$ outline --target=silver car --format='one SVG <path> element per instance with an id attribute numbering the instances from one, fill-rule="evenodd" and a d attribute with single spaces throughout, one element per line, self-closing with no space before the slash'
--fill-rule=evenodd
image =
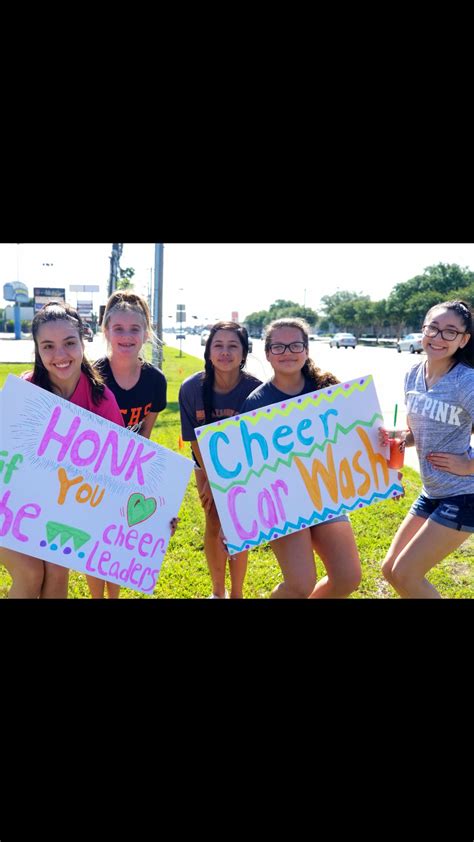
<path id="1" fill-rule="evenodd" d="M 328 346 L 338 348 L 342 347 L 346 348 L 351 347 L 355 349 L 357 342 L 356 338 L 353 334 L 349 333 L 336 333 L 330 341 Z"/>
<path id="2" fill-rule="evenodd" d="M 408 351 L 413 354 L 414 353 L 421 353 L 423 349 L 422 344 L 423 333 L 410 333 L 399 340 L 397 344 L 397 350 L 399 354 L 403 351 Z"/>

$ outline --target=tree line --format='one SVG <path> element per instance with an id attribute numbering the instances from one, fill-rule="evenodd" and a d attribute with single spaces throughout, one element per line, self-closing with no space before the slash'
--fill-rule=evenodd
<path id="1" fill-rule="evenodd" d="M 405 333 L 420 330 L 424 315 L 431 306 L 443 300 L 462 298 L 470 304 L 474 303 L 474 272 L 467 267 L 463 268 L 456 264 L 441 263 L 425 268 L 423 273 L 403 282 L 396 284 L 386 299 L 374 301 L 366 294 L 341 291 L 320 298 L 323 305 L 321 314 L 292 301 L 278 300 L 268 309 L 249 314 L 244 321 L 250 333 L 259 334 L 272 319 L 287 317 L 304 317 L 312 328 L 322 333 L 338 331 L 354 332 L 357 337 L 366 334 L 378 337 L 386 335 L 400 336 Z"/>

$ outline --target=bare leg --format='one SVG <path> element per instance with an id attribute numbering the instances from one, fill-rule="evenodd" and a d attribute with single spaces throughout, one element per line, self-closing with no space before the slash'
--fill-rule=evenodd
<path id="1" fill-rule="evenodd" d="M 40 595 L 40 599 L 67 599 L 68 593 L 69 568 L 49 562 L 44 562 L 45 573 Z"/>
<path id="2" fill-rule="evenodd" d="M 468 539 L 470 533 L 455 530 L 444 526 L 432 520 L 427 519 L 398 556 L 393 565 L 391 573 L 391 579 L 394 587 L 401 595 L 410 598 L 428 599 L 442 598 L 436 588 L 427 581 L 425 577 L 426 573 Z"/>
<path id="3" fill-rule="evenodd" d="M 120 585 L 110 582 L 105 583 L 106 587 L 109 600 L 110 599 L 118 599 L 120 592 Z"/>
<path id="4" fill-rule="evenodd" d="M 5 566 L 12 578 L 12 584 L 8 596 L 9 599 L 20 598 L 34 599 L 39 598 L 45 574 L 45 563 L 40 559 L 36 558 L 4 548 L 0 548 L 0 563 Z"/>
<path id="5" fill-rule="evenodd" d="M 298 598 L 303 599 L 309 597 L 313 590 L 316 582 L 316 575 L 315 564 L 312 546 L 310 528 L 282 537 L 270 543 L 283 574 L 284 581 L 275 587 L 270 598 Z"/>
<path id="6" fill-rule="evenodd" d="M 397 531 L 395 535 L 382 565 L 382 573 L 387 580 L 401 596 L 406 597 L 408 596 L 399 582 L 396 587 L 393 575 L 393 568 L 396 561 L 399 556 L 414 537 L 424 525 L 427 519 L 408 513 Z"/>
<path id="7" fill-rule="evenodd" d="M 225 578 L 227 555 L 220 538 L 220 523 L 214 502 L 210 511 L 205 513 L 206 519 L 204 542 L 204 548 L 207 562 L 212 582 L 213 594 L 223 598 L 225 595 Z"/>
<path id="8" fill-rule="evenodd" d="M 227 553 L 223 546 L 220 536 L 220 523 L 214 501 L 209 510 L 204 509 L 205 519 L 204 550 L 212 582 L 213 595 L 223 598 L 225 595 L 225 577 L 227 557 Z M 195 473 L 198 490 L 200 493 L 206 480 L 202 471 L 196 471 Z"/>
<path id="9" fill-rule="evenodd" d="M 359 586 L 361 578 L 361 569 L 359 557 L 351 525 L 347 522 L 326 523 L 311 527 L 312 546 L 321 559 L 328 574 L 319 581 L 311 594 L 309 598 L 346 598 Z"/>
<path id="10" fill-rule="evenodd" d="M 245 551 L 234 556 L 229 557 L 229 563 L 231 582 L 231 589 L 230 598 L 233 599 L 243 598 L 243 586 L 247 569 L 248 551 Z"/>
<path id="11" fill-rule="evenodd" d="M 96 577 L 86 575 L 86 577 L 92 599 L 104 599 L 105 581 Z"/>

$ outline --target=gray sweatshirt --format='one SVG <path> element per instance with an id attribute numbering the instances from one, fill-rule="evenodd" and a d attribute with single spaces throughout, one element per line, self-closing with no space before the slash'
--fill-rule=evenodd
<path id="1" fill-rule="evenodd" d="M 431 387 L 427 388 L 425 378 L 425 365 L 424 361 L 414 366 L 405 376 L 405 400 L 407 408 L 407 420 L 413 434 L 420 465 L 420 471 L 423 483 L 422 493 L 431 498 L 436 498 L 466 494 L 474 494 L 474 476 L 460 476 L 432 467 L 425 456 L 434 451 L 471 455 L 470 441 L 474 414 L 474 369 L 458 363 Z"/>

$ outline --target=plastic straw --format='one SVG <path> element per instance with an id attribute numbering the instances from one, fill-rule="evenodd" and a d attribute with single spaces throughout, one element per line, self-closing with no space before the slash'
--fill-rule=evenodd
<path id="1" fill-rule="evenodd" d="M 394 415 L 393 426 L 394 430 L 396 429 L 396 425 L 398 408 L 398 404 L 397 403 L 395 404 Z"/>

